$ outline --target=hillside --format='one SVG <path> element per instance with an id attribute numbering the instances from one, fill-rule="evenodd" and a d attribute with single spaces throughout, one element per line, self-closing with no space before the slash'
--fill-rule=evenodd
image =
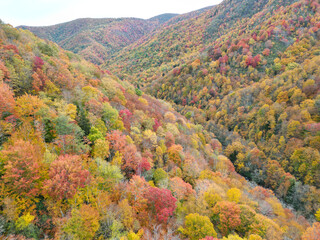
<path id="1" fill-rule="evenodd" d="M 28 31 L 1 24 L 0 29 L 0 227 L 0 234 L 9 239 L 162 239 L 222 239 L 253 240 L 308 239 L 319 227 L 317 223 L 311 227 L 307 220 L 284 207 L 271 191 L 252 184 L 236 173 L 231 161 L 223 155 L 221 145 L 214 135 L 201 126 L 190 123 L 186 118 L 175 111 L 170 104 L 147 95 L 127 82 L 116 77 L 70 52 L 63 50 L 55 44 L 38 38 Z"/>
<path id="2" fill-rule="evenodd" d="M 165 14 L 161 14 L 153 17 L 147 20 L 153 21 L 157 21 L 161 24 L 163 24 L 168 21 L 172 18 L 180 14 L 173 14 L 167 13 Z"/>
<path id="3" fill-rule="evenodd" d="M 165 15 L 155 17 L 149 20 L 138 19 L 134 18 L 124 18 L 112 19 L 104 18 L 100 19 L 88 18 L 74 20 L 70 22 L 63 23 L 51 26 L 38 27 L 24 26 L 20 26 L 20 28 L 29 30 L 41 38 L 56 42 L 60 46 L 65 49 L 69 50 L 82 56 L 86 59 L 94 63 L 100 64 L 104 62 L 109 55 L 136 41 L 145 35 L 151 32 L 166 21 L 176 15 L 174 14 L 163 14 Z"/>
<path id="4" fill-rule="evenodd" d="M 283 1 L 273 0 L 253 1 L 228 0 L 192 18 L 170 24 L 175 18 L 171 19 L 166 26 L 156 31 L 151 38 L 145 38 L 125 48 L 113 56 L 108 63 L 108 68 L 120 77 L 130 81 L 140 88 L 158 98 L 162 98 L 175 104 L 175 109 L 192 121 L 203 126 L 209 131 L 214 133 L 223 145 L 224 152 L 235 165 L 237 172 L 261 185 L 274 190 L 278 196 L 306 216 L 312 217 L 320 206 L 320 153 L 319 123 L 320 119 L 319 102 L 320 75 L 318 70 L 320 50 L 319 1 Z"/>

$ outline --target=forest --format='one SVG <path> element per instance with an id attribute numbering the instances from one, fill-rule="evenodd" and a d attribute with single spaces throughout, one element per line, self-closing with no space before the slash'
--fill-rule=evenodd
<path id="1" fill-rule="evenodd" d="M 68 39 L 71 49 L 66 50 L 50 40 L 41 39 L 31 31 L 0 22 L 0 239 L 58 239 L 181 240 L 319 240 L 320 232 L 320 45 L 320 3 L 316 0 L 244 0 L 225 0 L 219 5 L 182 15 L 164 15 L 150 20 L 157 26 L 136 26 L 123 34 L 123 26 L 138 20 L 98 21 L 92 20 L 90 27 L 78 25 L 77 32 Z M 88 55 L 73 49 L 81 46 L 84 32 L 92 39 L 100 34 L 111 38 L 101 40 L 113 43 L 92 51 L 95 42 L 85 46 Z M 57 36 L 69 33 L 70 24 L 60 26 Z M 47 37 L 48 28 L 40 28 Z M 134 35 L 138 27 L 142 29 L 139 35 Z"/>
<path id="2" fill-rule="evenodd" d="M 320 100 L 319 96 L 320 76 L 318 68 L 320 49 L 319 1 L 239 1 L 233 0 L 224 2 L 195 17 L 180 21 L 169 20 L 167 27 L 159 30 L 150 38 L 125 48 L 109 62 L 111 69 L 121 78 L 127 78 L 137 86 L 156 97 L 171 102 L 175 109 L 195 124 L 201 124 L 208 131 L 214 134 L 222 144 L 223 152 L 233 163 L 237 172 L 249 180 L 274 191 L 276 196 L 305 216 L 312 217 L 319 208 L 319 195 L 320 164 L 319 126 Z"/>

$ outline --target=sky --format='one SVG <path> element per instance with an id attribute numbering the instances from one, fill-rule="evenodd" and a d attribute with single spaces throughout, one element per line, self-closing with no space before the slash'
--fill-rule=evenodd
<path id="1" fill-rule="evenodd" d="M 147 19 L 163 13 L 185 13 L 205 7 L 214 5 L 219 3 L 223 0 L 159 0 L 155 1 L 149 0 L 69 0 L 0 0 L 0 18 L 3 22 L 8 23 L 14 26 L 24 25 L 33 26 L 45 26 L 70 21 L 79 18 L 87 18 L 85 17 L 97 18 L 135 17 L 140 18 Z"/>

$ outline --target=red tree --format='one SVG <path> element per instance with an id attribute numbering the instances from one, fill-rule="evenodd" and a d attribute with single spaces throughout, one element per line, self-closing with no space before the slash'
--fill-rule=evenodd
<path id="1" fill-rule="evenodd" d="M 2 83 L 1 85 L 0 83 L 0 120 L 4 112 L 8 112 L 13 113 L 15 104 L 14 95 L 14 93 L 12 92 L 7 84 Z"/>
<path id="2" fill-rule="evenodd" d="M 118 151 L 122 152 L 125 148 L 127 144 L 127 140 L 125 135 L 123 135 L 121 131 L 117 130 L 115 130 L 110 133 L 107 134 L 106 138 L 110 143 L 110 149 L 115 150 L 113 151 Z"/>
<path id="3" fill-rule="evenodd" d="M 44 194 L 48 195 L 53 198 L 59 200 L 71 198 L 73 197 L 79 187 L 84 187 L 87 182 L 89 178 L 89 171 L 85 170 L 81 165 L 81 160 L 80 156 L 74 155 L 61 155 L 58 159 L 51 163 L 49 174 L 49 179 L 44 182 L 44 186 L 43 188 Z"/>
<path id="4" fill-rule="evenodd" d="M 2 151 L 5 161 L 5 173 L 3 177 L 4 182 L 9 191 L 14 194 L 17 194 L 24 197 L 34 197 L 38 195 L 40 191 L 42 182 L 41 171 L 42 173 L 43 166 L 41 162 L 41 153 L 40 149 L 28 142 L 21 140 L 17 140 L 12 147 L 11 145 L 7 150 Z"/>
<path id="5" fill-rule="evenodd" d="M 124 125 L 127 130 L 130 130 L 130 121 L 133 114 L 127 109 L 123 109 L 125 110 L 121 110 L 119 113 L 119 116 L 122 118 Z"/>
<path id="6" fill-rule="evenodd" d="M 36 71 L 37 69 L 41 69 L 44 64 L 44 62 L 40 57 L 36 56 L 34 59 L 33 63 L 34 67 L 33 70 Z"/>
<path id="7" fill-rule="evenodd" d="M 180 178 L 179 177 L 175 177 L 170 179 L 170 184 L 169 182 L 170 188 L 174 196 L 179 200 L 186 199 L 187 197 L 195 192 L 190 184 L 185 182 Z"/>
<path id="8" fill-rule="evenodd" d="M 160 123 L 158 119 L 154 119 L 156 120 L 153 122 L 155 122 L 153 126 L 153 130 L 156 132 L 159 127 L 161 126 L 161 121 Z"/>
<path id="9" fill-rule="evenodd" d="M 167 189 L 161 189 L 154 187 L 150 187 L 146 193 L 144 198 L 148 199 L 148 203 L 149 207 L 153 212 L 159 222 L 167 222 L 168 218 L 173 215 L 174 210 L 175 211 L 176 207 L 176 203 L 177 199 L 172 196 L 171 192 Z"/>
<path id="10" fill-rule="evenodd" d="M 214 221 L 218 224 L 218 227 L 223 235 L 227 236 L 230 232 L 232 230 L 239 226 L 241 224 L 240 215 L 240 208 L 236 203 L 232 202 L 224 201 L 222 201 L 217 203 L 213 209 L 213 217 Z"/>
<path id="11" fill-rule="evenodd" d="M 267 48 L 261 53 L 265 56 L 269 56 L 270 54 L 270 49 Z"/>

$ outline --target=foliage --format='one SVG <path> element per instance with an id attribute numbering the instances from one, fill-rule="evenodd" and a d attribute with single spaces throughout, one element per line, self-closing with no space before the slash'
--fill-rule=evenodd
<path id="1" fill-rule="evenodd" d="M 185 226 L 180 231 L 191 240 L 195 240 L 203 238 L 207 236 L 217 237 L 217 234 L 214 229 L 213 225 L 210 221 L 210 219 L 206 216 L 202 216 L 197 213 L 193 214 L 190 214 L 185 217 Z"/>
<path id="2" fill-rule="evenodd" d="M 213 133 L 221 143 L 224 152 L 234 165 L 237 172 L 258 184 L 272 189 L 276 195 L 304 216 L 312 217 L 319 206 L 319 202 L 308 193 L 311 186 L 317 187 L 315 191 L 319 194 L 319 166 L 317 162 L 319 151 L 319 113 L 317 105 L 319 101 L 319 72 L 317 68 L 319 61 L 319 5 L 318 1 L 268 0 L 259 1 L 247 0 L 231 0 L 207 9 L 200 14 L 195 13 L 173 18 L 166 25 L 147 37 L 114 55 L 103 67 L 110 69 L 123 79 L 129 80 L 145 92 L 170 102 L 175 109 L 194 123 L 203 125 L 206 130 Z M 178 155 L 174 154 L 174 160 L 179 161 Z"/>
<path id="3" fill-rule="evenodd" d="M 59 200 L 71 198 L 73 197 L 79 187 L 84 187 L 88 183 L 89 177 L 89 172 L 81 167 L 81 159 L 78 155 L 71 156 L 73 155 L 61 155 L 59 158 L 51 163 L 49 173 L 49 179 L 45 181 L 44 186 L 44 193 L 54 199 Z"/>
<path id="4" fill-rule="evenodd" d="M 213 209 L 213 214 L 212 218 L 214 221 L 218 226 L 223 235 L 227 236 L 230 232 L 236 228 L 241 224 L 240 213 L 240 209 L 238 205 L 232 202 L 225 201 L 221 201 L 216 204 Z"/>
<path id="5" fill-rule="evenodd" d="M 227 193 L 228 199 L 229 201 L 233 202 L 238 203 L 241 197 L 241 191 L 239 189 L 235 188 L 230 188 L 232 189 L 229 189 Z"/>
<path id="6" fill-rule="evenodd" d="M 99 229 L 99 214 L 96 209 L 95 209 L 89 205 L 80 205 L 82 206 L 78 209 L 73 209 L 71 214 L 71 218 L 66 222 L 66 224 L 63 229 L 70 236 L 75 239 L 80 239 L 82 240 L 91 239 L 95 236 L 95 232 Z"/>
<path id="7" fill-rule="evenodd" d="M 4 167 L 4 174 L 2 178 L 9 192 L 14 195 L 24 197 L 34 197 L 38 196 L 41 190 L 44 171 L 43 163 L 42 165 L 41 160 L 41 151 L 38 146 L 33 145 L 30 141 L 17 140 L 14 144 L 7 149 L 2 152 L 5 166 Z"/>
<path id="8" fill-rule="evenodd" d="M 166 189 L 162 189 L 151 187 L 148 191 L 145 196 L 148 201 L 148 202 L 150 209 L 152 209 L 153 213 L 156 217 L 159 222 L 167 222 L 168 218 L 173 215 L 174 210 L 175 211 L 176 207 L 176 203 L 177 199 L 173 197 L 170 191 Z"/>
<path id="9" fill-rule="evenodd" d="M 59 27 L 44 27 L 38 28 L 26 26 L 22 26 L 21 28 L 26 29 L 34 33 L 38 36 L 55 42 L 65 49 L 79 54 L 89 61 L 99 64 L 105 62 L 107 56 L 120 50 L 131 43 L 138 41 L 139 39 L 153 30 L 162 23 L 157 18 L 148 20 L 130 18 L 114 19 L 107 18 L 101 19 L 91 19 L 81 19 L 61 24 Z M 45 43 L 40 43 L 38 46 L 42 53 L 51 56 L 55 54 L 55 51 L 52 47 Z M 71 29 L 73 29 L 73 34 L 69 33 Z M 168 17 L 169 20 L 174 15 Z M 68 55 L 72 57 L 76 55 Z"/>
<path id="10" fill-rule="evenodd" d="M 320 209 L 318 209 L 318 210 L 315 215 L 315 216 L 318 222 L 319 221 L 320 223 Z"/>
<path id="11" fill-rule="evenodd" d="M 309 222 L 298 212 L 285 208 L 275 196 L 279 196 L 310 217 L 319 209 L 319 192 L 317 188 L 318 160 L 319 100 L 317 96 L 319 59 L 316 54 L 305 56 L 301 52 L 317 52 L 317 39 L 315 13 L 312 7 L 303 2 L 300 6 L 281 1 L 277 7 L 274 1 L 266 2 L 232 0 L 232 4 L 223 3 L 215 7 L 173 18 L 165 27 L 153 32 L 150 37 L 157 37 L 157 41 L 151 41 L 152 46 L 145 48 L 145 38 L 126 53 L 128 62 L 119 64 L 117 55 L 109 65 L 98 67 L 48 41 L 41 40 L 28 31 L 19 30 L 4 24 L 0 25 L 0 215 L 0 231 L 5 238 L 22 239 L 179 239 L 179 226 L 185 237 L 211 239 L 231 233 L 230 238 L 299 239 L 306 231 Z M 210 37 L 208 28 L 215 19 L 221 21 L 221 28 Z M 122 68 L 118 78 L 105 68 L 114 70 L 116 65 Z M 151 97 L 147 92 L 162 98 L 173 99 L 172 104 Z M 160 77 L 151 90 L 148 81 Z M 251 18 L 238 22 L 242 13 Z M 257 187 L 242 176 L 263 185 Z M 291 16 L 293 23 L 279 21 Z M 253 14 L 261 8 L 265 11 L 259 15 Z M 276 6 L 275 18 L 269 14 Z M 109 20 L 117 26 L 123 21 Z M 261 53 L 268 47 L 270 55 Z M 303 21 L 294 18 L 304 14 Z M 142 45 L 143 51 L 134 50 Z M 87 27 L 78 25 L 75 30 Z M 301 32 L 290 31 L 293 27 Z M 292 28 L 280 30 L 287 25 Z M 248 13 L 242 7 L 247 5 Z M 272 188 L 274 192 L 261 186 Z"/>
<path id="12" fill-rule="evenodd" d="M 320 229 L 320 225 L 317 221 L 316 223 L 314 223 L 312 227 L 308 228 L 304 234 L 303 233 L 302 239 L 305 240 L 315 240 L 319 239 Z"/>

